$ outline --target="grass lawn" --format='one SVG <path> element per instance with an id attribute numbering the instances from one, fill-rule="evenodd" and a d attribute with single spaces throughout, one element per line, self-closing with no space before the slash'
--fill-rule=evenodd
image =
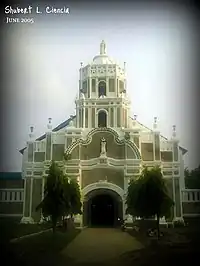
<path id="1" fill-rule="evenodd" d="M 65 232 L 60 231 L 62 230 L 58 230 L 54 235 L 51 231 L 42 233 L 42 234 L 23 239 L 17 242 L 11 243 L 4 245 L 4 252 L 1 253 L 5 259 L 7 263 L 15 263 L 15 264 L 32 266 L 33 265 L 39 266 L 62 265 L 66 265 L 66 257 L 65 259 L 61 256 L 60 251 L 64 248 L 76 237 L 80 230 L 76 229 L 70 229 L 72 230 Z"/>
<path id="2" fill-rule="evenodd" d="M 1 242 L 9 241 L 9 240 L 33 233 L 39 232 L 44 230 L 47 229 L 51 228 L 51 224 L 40 224 L 42 225 L 36 224 L 21 224 L 20 225 L 19 220 L 13 219 L 1 218 L 0 221 L 0 226 L 1 230 L 0 232 Z"/>
<path id="3" fill-rule="evenodd" d="M 200 259 L 200 228 L 199 223 L 195 224 L 192 224 L 187 227 L 171 228 L 162 228 L 161 231 L 164 232 L 164 236 L 159 240 L 147 237 L 144 232 L 137 233 L 132 230 L 129 230 L 128 233 L 136 238 L 145 245 L 145 249 L 138 251 L 130 252 L 123 255 L 121 259 L 127 265 L 151 265 L 152 263 L 157 266 L 158 265 L 166 266 L 169 265 L 180 265 L 181 263 L 188 264 L 194 263 L 195 265 Z"/>

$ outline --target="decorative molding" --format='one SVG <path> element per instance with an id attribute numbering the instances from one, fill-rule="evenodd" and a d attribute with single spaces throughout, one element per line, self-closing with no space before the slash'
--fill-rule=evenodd
<path id="1" fill-rule="evenodd" d="M 132 150 L 135 154 L 136 159 L 141 159 L 141 155 L 139 150 L 135 144 L 131 141 L 129 140 L 125 140 L 124 137 L 121 141 L 119 135 L 116 131 L 111 128 L 95 128 L 88 133 L 86 137 L 86 140 L 81 139 L 81 138 L 76 140 L 75 142 L 71 143 L 68 148 L 67 148 L 65 152 L 66 154 L 70 154 L 76 146 L 80 144 L 85 145 L 87 145 L 91 143 L 92 141 L 92 136 L 97 133 L 100 132 L 107 132 L 111 133 L 114 137 L 115 143 L 118 145 L 122 145 L 126 143 Z"/>
<path id="2" fill-rule="evenodd" d="M 107 180 L 102 180 L 99 182 L 93 183 L 89 185 L 82 189 L 82 194 L 84 198 L 89 192 L 90 192 L 94 190 L 102 188 L 103 189 L 109 189 L 115 192 L 120 196 L 123 200 L 124 198 L 125 193 L 123 189 L 116 185 L 112 183 L 105 181 Z"/>
<path id="3" fill-rule="evenodd" d="M 181 201 L 184 203 L 189 203 L 200 202 L 200 189 L 185 189 L 180 192 L 182 192 L 182 196 Z"/>
<path id="4" fill-rule="evenodd" d="M 104 108 L 102 108 L 102 104 L 100 107 L 101 108 L 96 111 L 96 115 L 98 116 L 99 112 L 105 112 L 107 116 L 108 119 L 109 115 L 109 112 Z M 107 105 L 106 104 L 106 106 L 107 106 Z"/>
<path id="5" fill-rule="evenodd" d="M 24 199 L 24 189 L 1 189 L 0 192 L 0 202 L 3 203 L 9 202 L 10 203 L 23 203 Z"/>

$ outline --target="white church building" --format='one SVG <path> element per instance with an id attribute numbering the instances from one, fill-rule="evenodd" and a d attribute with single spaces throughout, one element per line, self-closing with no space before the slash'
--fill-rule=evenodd
<path id="1" fill-rule="evenodd" d="M 22 174 L 24 181 L 24 193 L 22 222 L 27 223 L 39 222 L 42 217 L 40 212 L 36 212 L 35 208 L 42 199 L 44 190 L 45 180 L 52 160 L 56 161 L 67 175 L 78 180 L 81 191 L 83 207 L 83 214 L 76 216 L 75 220 L 80 226 L 101 225 L 115 225 L 118 218 L 126 218 L 131 221 L 130 217 L 126 215 L 126 195 L 129 181 L 139 176 L 144 166 L 160 165 L 170 195 L 175 203 L 171 213 L 171 220 L 183 219 L 182 193 L 185 188 L 184 179 L 184 154 L 188 151 L 179 146 L 179 141 L 176 135 L 176 127 L 172 125 L 172 137 L 168 139 L 161 135 L 157 126 L 157 118 L 152 118 L 152 129 L 148 128 L 139 122 L 136 115 L 132 118 L 130 112 L 131 102 L 127 95 L 127 85 L 126 64 L 120 66 L 107 55 L 105 42 L 101 41 L 99 54 L 94 57 L 90 64 L 86 65 L 81 64 L 80 71 L 79 94 L 75 101 L 76 107 L 76 113 L 57 127 L 52 129 L 52 121 L 50 117 L 47 127 L 47 132 L 42 136 L 36 139 L 34 137 L 34 130 L 31 126 L 30 138 L 25 148 L 20 151 L 23 155 Z M 68 155 L 69 160 L 64 160 L 64 154 Z"/>

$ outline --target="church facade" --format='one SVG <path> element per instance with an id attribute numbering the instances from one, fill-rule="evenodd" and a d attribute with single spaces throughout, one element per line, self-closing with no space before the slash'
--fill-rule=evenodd
<path id="1" fill-rule="evenodd" d="M 131 217 L 126 214 L 126 206 L 125 201 L 129 181 L 139 176 L 144 166 L 160 166 L 168 188 L 169 193 L 175 204 L 171 213 L 171 220 L 183 219 L 183 210 L 181 192 L 185 187 L 184 182 L 184 163 L 183 156 L 188 151 L 179 146 L 179 142 L 176 136 L 176 126 L 172 127 L 172 139 L 167 139 L 160 134 L 157 125 L 157 118 L 153 118 L 152 129 L 146 127 L 138 121 L 137 116 L 131 117 L 130 109 L 131 103 L 127 96 L 126 79 L 126 63 L 122 68 L 106 54 L 106 45 L 103 40 L 100 45 L 100 54 L 94 57 L 92 63 L 84 66 L 81 62 L 79 86 L 79 94 L 75 101 L 76 107 L 76 113 L 53 130 L 51 117 L 49 120 L 46 133 L 35 140 L 34 136 L 34 130 L 31 126 L 30 138 L 25 148 L 20 151 L 23 155 L 22 172 L 24 183 L 23 217 L 20 222 L 29 223 L 41 221 L 42 217 L 41 212 L 36 212 L 35 208 L 43 198 L 44 186 L 51 160 L 55 160 L 67 175 L 78 180 L 80 186 L 83 206 L 83 214 L 76 216 L 75 221 L 82 226 L 87 226 L 95 223 L 94 213 L 101 210 L 101 216 L 109 215 L 114 225 L 119 217 L 131 221 Z M 108 212 L 100 207 L 106 197 L 110 197 L 107 203 Z"/>

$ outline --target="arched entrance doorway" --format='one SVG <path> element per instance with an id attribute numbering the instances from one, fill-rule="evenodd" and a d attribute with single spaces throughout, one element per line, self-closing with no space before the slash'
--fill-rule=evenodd
<path id="1" fill-rule="evenodd" d="M 113 198 L 108 194 L 99 194 L 101 195 L 94 196 L 90 201 L 91 215 L 90 219 L 91 223 L 91 226 L 114 226 L 115 218 L 115 202 Z"/>
<path id="2" fill-rule="evenodd" d="M 103 188 L 99 188 L 89 192 L 86 196 L 83 205 L 83 222 L 84 226 L 99 227 L 113 227 L 117 226 L 118 222 L 118 218 L 123 218 L 123 206 L 122 199 L 119 194 L 112 190 Z"/>

